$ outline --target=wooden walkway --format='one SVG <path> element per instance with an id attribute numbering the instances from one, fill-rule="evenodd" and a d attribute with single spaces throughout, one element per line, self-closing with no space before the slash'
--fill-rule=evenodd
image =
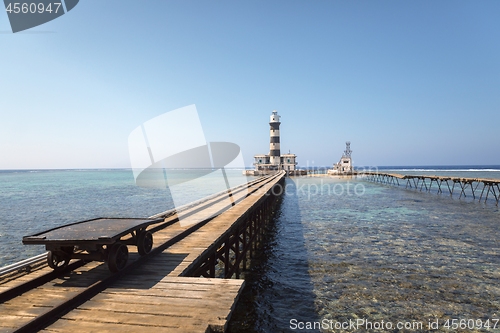
<path id="1" fill-rule="evenodd" d="M 230 316 L 243 287 L 243 280 L 176 277 L 165 278 L 157 274 L 158 270 L 151 271 L 147 269 L 142 275 L 136 274 L 121 280 L 61 318 L 42 332 L 178 332 L 224 332 L 227 320 Z M 154 277 L 161 278 L 158 282 Z"/>
<path id="2" fill-rule="evenodd" d="M 204 274 L 195 272 L 223 247 L 229 256 L 218 255 L 217 270 L 228 273 L 227 277 L 238 276 L 240 269 L 246 269 L 245 260 L 251 258 L 251 251 L 242 255 L 239 251 L 246 246 L 234 247 L 233 243 L 223 244 L 229 239 L 259 240 L 258 234 L 250 232 L 246 237 L 235 233 L 246 222 L 244 230 L 252 229 L 258 219 L 249 220 L 250 217 L 263 216 L 255 213 L 272 197 L 271 192 L 274 186 L 283 181 L 283 172 L 263 184 L 256 183 L 245 191 L 235 192 L 232 198 L 221 200 L 216 197 L 201 204 L 189 208 L 193 213 L 179 224 L 175 214 L 166 217 L 165 221 L 169 226 L 154 233 L 154 247 L 150 255 L 141 258 L 136 252 L 135 247 L 129 247 L 131 268 L 119 273 L 117 280 L 44 328 L 42 332 L 116 332 L 144 332 L 153 330 L 157 332 L 224 332 L 228 321 L 244 285 L 244 280 L 237 279 L 196 277 Z M 31 321 L 49 306 L 95 285 L 101 278 L 110 274 L 104 263 L 91 262 L 59 278 L 50 281 L 37 290 L 29 291 L 25 298 L 8 300 L 0 305 L 1 322 L 0 332 L 16 332 L 20 321 Z M 3 285 L 4 289 L 21 282 L 17 279 Z M 19 279 L 29 280 L 30 273 Z M 37 270 L 38 276 L 48 269 Z M 253 249 L 257 242 L 253 242 L 249 248 Z M 240 260 L 234 259 L 234 252 Z"/>

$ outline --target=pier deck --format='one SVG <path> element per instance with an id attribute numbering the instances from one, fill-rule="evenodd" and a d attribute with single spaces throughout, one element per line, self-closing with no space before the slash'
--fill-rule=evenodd
<path id="1" fill-rule="evenodd" d="M 224 332 L 233 309 L 244 286 L 244 280 L 223 278 L 205 278 L 204 267 L 214 273 L 215 267 L 225 277 L 239 277 L 239 271 L 246 269 L 246 259 L 249 259 L 259 240 L 259 221 L 263 220 L 265 209 L 274 196 L 270 194 L 271 189 L 284 178 L 282 173 L 249 185 L 245 191 L 234 191 L 232 197 L 221 199 L 217 197 L 185 209 L 181 214 L 188 216 L 179 223 L 177 214 L 166 214 L 164 228 L 154 227 L 154 247 L 149 255 L 142 257 L 130 246 L 130 262 L 124 270 L 111 276 L 104 263 L 91 262 L 67 272 L 17 297 L 0 295 L 0 311 L 3 319 L 0 323 L 0 332 L 25 332 L 39 330 L 46 332 L 63 332 L 71 331 L 102 332 L 113 331 L 142 332 L 154 330 L 158 332 Z M 4 284 L 4 289 L 20 283 L 15 280 Z M 85 293 L 77 302 L 72 298 Z M 21 279 L 29 280 L 30 273 Z M 48 317 L 41 321 L 40 316 Z"/>
<path id="2" fill-rule="evenodd" d="M 226 321 L 231 313 L 244 284 L 243 280 L 229 279 L 217 279 L 178 277 L 170 277 L 166 278 L 158 274 L 151 276 L 152 272 L 148 270 L 146 275 L 135 274 L 127 279 L 123 279 L 64 316 L 41 332 L 74 332 L 78 331 L 93 332 L 153 332 L 208 332 L 224 332 Z"/>

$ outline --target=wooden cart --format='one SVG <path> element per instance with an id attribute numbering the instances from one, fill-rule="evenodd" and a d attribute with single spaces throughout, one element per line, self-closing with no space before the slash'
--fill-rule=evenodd
<path id="1" fill-rule="evenodd" d="M 68 265 L 71 259 L 77 259 L 103 261 L 107 262 L 110 272 L 116 272 L 121 270 L 126 266 L 128 259 L 128 250 L 127 245 L 136 245 L 140 255 L 145 255 L 151 251 L 153 244 L 153 237 L 151 232 L 146 230 L 149 225 L 162 222 L 164 219 L 134 218 L 97 218 L 89 220 L 82 221 L 58 227 L 29 236 L 23 237 L 23 244 L 40 244 L 45 245 L 48 252 L 47 260 L 49 266 L 55 270 L 62 270 Z"/>

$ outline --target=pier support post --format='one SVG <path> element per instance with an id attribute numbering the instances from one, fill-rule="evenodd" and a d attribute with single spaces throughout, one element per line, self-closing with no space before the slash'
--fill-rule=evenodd
<path id="1" fill-rule="evenodd" d="M 241 272 L 246 270 L 249 265 L 248 260 L 254 258 L 258 250 L 262 247 L 269 224 L 272 220 L 275 212 L 275 206 L 278 202 L 278 197 L 282 195 L 282 191 L 275 191 L 271 188 L 260 203 L 242 215 L 245 216 L 229 229 L 229 234 L 214 244 L 214 252 L 204 259 L 204 261 L 185 271 L 185 276 L 195 276 L 233 278 L 240 278 Z M 283 177 L 282 180 L 273 186 L 282 186 L 284 181 Z"/>

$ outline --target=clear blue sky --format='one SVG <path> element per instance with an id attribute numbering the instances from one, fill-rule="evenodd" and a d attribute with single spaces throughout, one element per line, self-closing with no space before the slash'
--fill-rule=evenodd
<path id="1" fill-rule="evenodd" d="M 355 165 L 447 165 L 500 164 L 500 1 L 179 1 L 83 0 L 69 13 L 51 22 L 21 33 L 11 34 L 6 12 L 0 11 L 0 169 L 41 168 L 109 168 L 130 166 L 127 143 L 129 133 L 145 121 L 171 110 L 196 103 L 207 141 L 231 141 L 240 145 L 247 165 L 252 164 L 252 155 L 269 151 L 269 116 L 274 108 L 282 115 L 281 136 L 282 153 L 289 150 L 298 155 L 299 165 L 331 165 L 340 158 L 346 141 L 350 139 Z"/>

